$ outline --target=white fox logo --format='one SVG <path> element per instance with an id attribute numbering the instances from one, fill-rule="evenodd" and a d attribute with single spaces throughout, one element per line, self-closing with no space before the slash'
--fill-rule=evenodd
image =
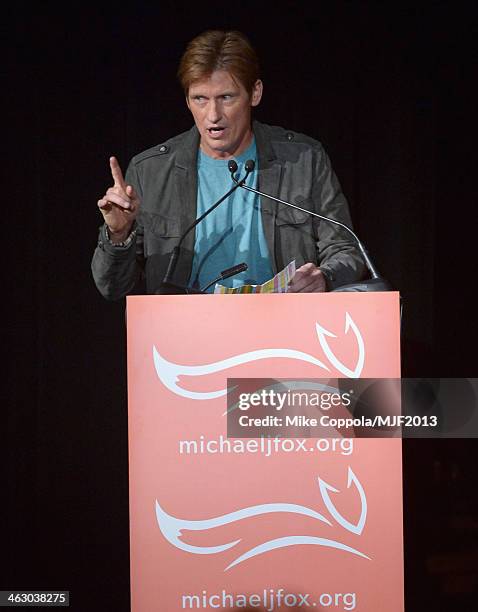
<path id="1" fill-rule="evenodd" d="M 330 368 L 325 363 L 314 356 L 301 351 L 284 348 L 266 348 L 236 355 L 220 361 L 207 364 L 190 366 L 173 363 L 162 357 L 154 345 L 153 348 L 153 360 L 157 374 L 164 386 L 177 395 L 196 400 L 209 400 L 227 395 L 227 388 L 209 392 L 197 392 L 184 389 L 179 384 L 179 376 L 202 376 L 222 371 L 243 364 L 263 359 L 280 358 L 292 359 L 306 362 L 330 372 Z M 363 369 L 365 358 L 365 345 L 359 329 L 348 312 L 345 316 L 345 335 L 351 329 L 357 341 L 358 351 L 357 360 L 353 369 L 348 367 L 339 360 L 333 352 L 328 343 L 328 338 L 337 338 L 337 336 L 320 325 L 316 322 L 316 330 L 320 345 L 330 364 L 343 375 L 350 378 L 359 378 Z"/>
<path id="2" fill-rule="evenodd" d="M 180 539 L 183 530 L 204 531 L 236 522 L 246 518 L 269 513 L 290 513 L 309 516 L 331 527 L 334 526 L 326 517 L 314 510 L 305 506 L 287 503 L 271 503 L 247 507 L 219 516 L 203 520 L 195 520 L 179 519 L 168 514 L 156 499 L 156 516 L 159 527 L 164 537 L 174 546 L 186 552 L 205 555 L 223 552 L 236 546 L 241 541 L 240 539 L 220 545 L 212 546 L 195 546 L 184 543 Z M 226 571 L 246 560 L 261 554 L 280 548 L 297 545 L 315 545 L 338 549 L 363 558 L 371 560 L 368 556 L 356 549 L 336 540 L 308 535 L 293 535 L 267 541 L 247 551 L 232 561 L 225 569 Z M 343 528 L 357 535 L 361 534 L 365 526 L 367 511 L 367 502 L 364 488 L 349 466 L 347 488 L 354 484 L 359 494 L 361 505 L 361 512 L 357 524 L 353 524 L 342 516 L 338 511 L 329 496 L 329 490 L 338 494 L 338 490 L 319 478 L 319 488 L 325 504 L 332 518 Z"/>

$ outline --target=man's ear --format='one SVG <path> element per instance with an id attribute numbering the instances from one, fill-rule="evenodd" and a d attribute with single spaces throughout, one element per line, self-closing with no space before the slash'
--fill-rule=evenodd
<path id="1" fill-rule="evenodd" d="M 263 84 L 262 82 L 259 78 L 255 83 L 253 87 L 251 98 L 251 106 L 253 107 L 258 106 L 261 100 L 263 91 Z"/>
<path id="2" fill-rule="evenodd" d="M 191 110 L 190 104 L 189 101 L 189 96 L 187 92 L 185 97 L 186 99 L 186 103 L 189 110 Z"/>

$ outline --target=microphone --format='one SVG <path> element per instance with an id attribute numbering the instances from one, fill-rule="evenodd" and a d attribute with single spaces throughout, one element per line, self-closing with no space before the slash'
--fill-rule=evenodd
<path id="1" fill-rule="evenodd" d="M 250 159 L 245 162 L 245 169 L 249 174 L 254 171 L 255 166 L 255 161 Z"/>
<path id="2" fill-rule="evenodd" d="M 228 168 L 231 174 L 232 179 L 235 181 L 236 181 L 235 177 L 233 176 L 236 171 L 237 173 L 238 166 L 235 160 L 233 159 L 232 159 L 228 161 Z M 253 171 L 254 167 L 253 166 L 251 170 L 249 170 L 249 173 Z"/>
<path id="3" fill-rule="evenodd" d="M 254 168 L 253 165 L 251 169 L 246 168 L 246 173 L 243 179 L 239 181 L 234 175 L 238 168 L 237 164 L 232 158 L 228 163 L 228 168 L 234 183 L 233 187 L 214 204 L 208 209 L 189 226 L 182 235 L 178 243 L 174 248 L 171 254 L 167 270 L 162 282 L 161 286 L 174 289 L 186 289 L 174 285 L 172 282 L 172 278 L 175 271 L 180 254 L 182 244 L 187 235 L 207 216 L 214 210 L 238 188 L 242 186 Z"/>
<path id="4" fill-rule="evenodd" d="M 365 281 L 361 281 L 339 287 L 333 291 L 391 291 L 390 283 L 381 277 L 371 259 L 363 244 L 353 230 L 343 223 L 334 219 L 325 216 L 272 196 L 244 184 L 247 177 L 254 170 L 255 166 L 255 161 L 250 159 L 245 162 L 246 177 L 239 183 L 231 170 L 231 166 L 228 165 L 231 175 L 232 180 L 240 187 L 276 202 L 277 202 L 328 222 L 339 226 L 347 231 L 354 239 L 358 247 L 367 268 L 371 276 L 371 280 Z"/>
<path id="5" fill-rule="evenodd" d="M 238 274 L 248 269 L 248 265 L 244 262 L 239 264 L 225 270 L 221 272 L 219 276 L 207 285 L 200 289 L 201 293 L 205 293 L 212 285 L 222 280 L 229 278 Z"/>

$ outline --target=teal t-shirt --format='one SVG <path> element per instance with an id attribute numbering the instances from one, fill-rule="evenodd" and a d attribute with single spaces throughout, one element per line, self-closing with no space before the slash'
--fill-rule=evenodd
<path id="1" fill-rule="evenodd" d="M 221 282 L 226 286 L 233 287 L 245 284 L 260 284 L 270 279 L 273 275 L 268 248 L 265 238 L 262 223 L 260 197 L 239 187 L 196 227 L 194 253 L 190 285 L 196 288 L 203 287 L 219 275 L 221 271 L 243 262 L 247 263 L 248 270 Z M 228 160 L 210 158 L 199 149 L 198 156 L 198 175 L 197 218 L 201 215 L 232 187 L 232 182 L 228 168 Z M 244 164 L 249 158 L 255 161 L 255 170 L 249 175 L 246 185 L 256 188 L 258 168 L 255 139 L 249 148 L 242 154 L 234 159 L 238 165 L 239 178 L 245 175 Z M 208 292 L 215 290 L 213 285 Z"/>

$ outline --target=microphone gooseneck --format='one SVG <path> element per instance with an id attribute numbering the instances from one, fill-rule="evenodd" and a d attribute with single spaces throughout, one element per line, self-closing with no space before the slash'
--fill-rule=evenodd
<path id="1" fill-rule="evenodd" d="M 229 167 L 232 179 L 237 185 L 237 186 L 279 203 L 296 209 L 307 214 L 339 226 L 346 230 L 354 239 L 359 249 L 366 266 L 370 273 L 372 279 L 384 284 L 384 288 L 386 282 L 379 274 L 364 246 L 353 230 L 343 223 L 334 219 L 309 210 L 267 194 L 244 184 L 245 178 L 255 169 L 255 161 L 250 159 L 245 162 L 246 177 L 240 182 L 235 178 L 230 165 Z"/>

